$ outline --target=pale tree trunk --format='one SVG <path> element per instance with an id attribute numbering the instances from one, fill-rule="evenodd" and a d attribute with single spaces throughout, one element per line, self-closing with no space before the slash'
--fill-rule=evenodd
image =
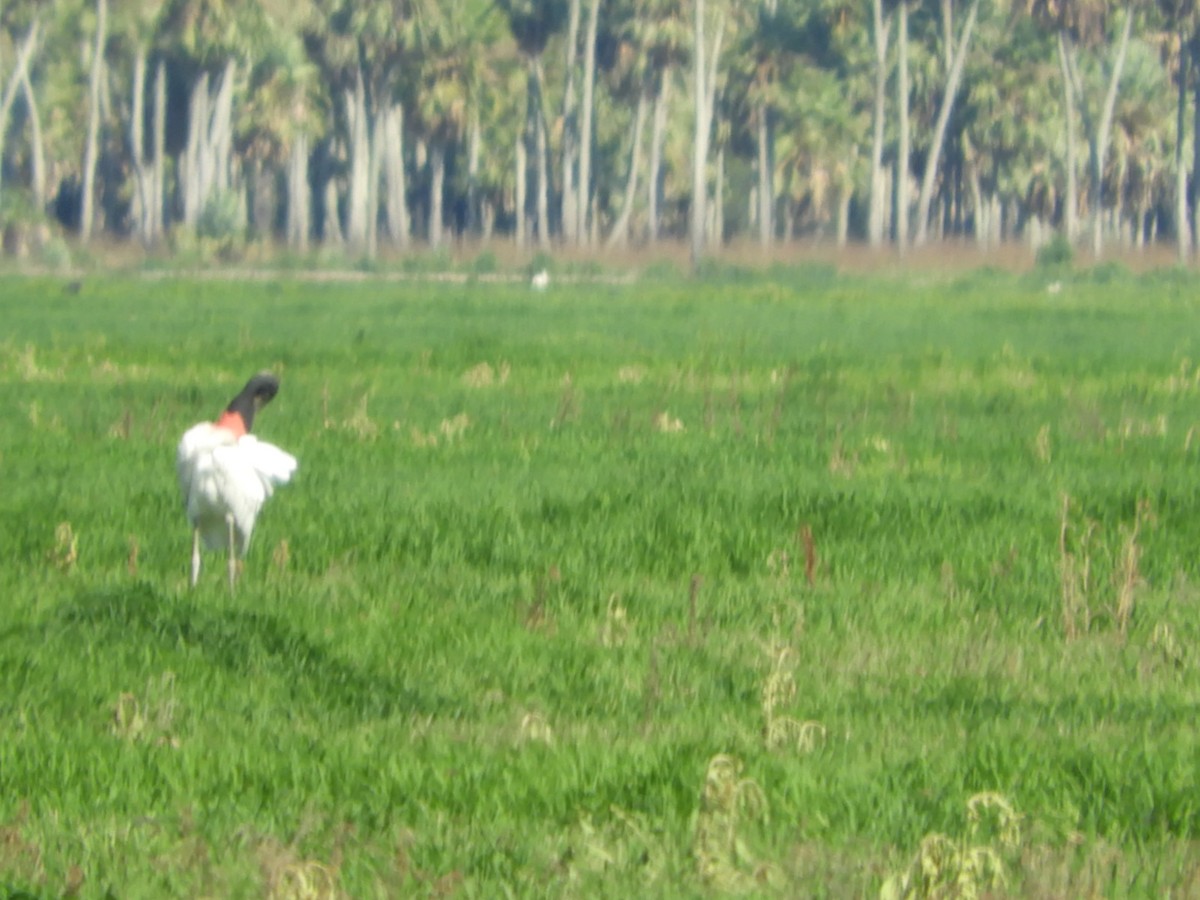
<path id="1" fill-rule="evenodd" d="M 854 168 L 858 157 L 859 147 L 854 145 L 845 159 L 839 160 L 834 166 L 834 183 L 837 191 L 836 214 L 836 245 L 839 249 L 847 247 L 849 233 L 850 208 L 854 192 Z"/>
<path id="2" fill-rule="evenodd" d="M 186 225 L 195 227 L 207 203 L 229 189 L 232 140 L 232 94 L 236 68 L 233 60 L 228 60 L 214 95 L 210 90 L 208 73 L 202 73 L 193 86 L 189 107 L 189 131 L 182 164 L 184 206 L 183 218 Z"/>
<path id="3" fill-rule="evenodd" d="M 1118 87 L 1125 59 L 1132 26 L 1132 10 L 1127 4 L 1123 27 L 1113 62 L 1104 103 L 1099 121 L 1095 123 L 1091 118 L 1088 105 L 1084 100 L 1083 86 L 1075 60 L 1074 45 L 1068 34 L 1061 35 L 1067 71 L 1073 83 L 1072 88 L 1076 96 L 1080 98 L 1079 109 L 1089 136 L 1089 202 L 1092 219 L 1092 253 L 1099 258 L 1103 248 L 1103 186 L 1102 181 Z"/>
<path id="4" fill-rule="evenodd" d="M 212 188 L 217 193 L 222 193 L 230 188 L 232 137 L 232 97 L 236 70 L 234 60 L 229 60 L 226 64 L 214 106 L 212 121 L 210 125 L 210 139 L 212 150 Z"/>
<path id="5" fill-rule="evenodd" d="M 1040 214 L 1029 216 L 1026 226 L 1026 230 L 1030 249 L 1035 252 L 1046 243 L 1043 231 L 1043 224 Z"/>
<path id="6" fill-rule="evenodd" d="M 974 236 L 976 245 L 981 249 L 986 250 L 989 244 L 989 224 L 986 205 L 983 196 L 980 176 L 975 159 L 969 159 L 967 163 L 967 174 L 968 188 L 974 213 Z"/>
<path id="7" fill-rule="evenodd" d="M 150 177 L 144 154 L 144 97 L 146 78 L 146 48 L 140 42 L 135 49 L 132 78 L 130 129 L 131 160 L 134 172 L 135 194 L 135 218 L 137 235 L 144 244 L 148 245 L 150 241 L 151 192 Z"/>
<path id="8" fill-rule="evenodd" d="M 381 158 L 384 196 L 383 203 L 389 239 L 394 246 L 407 249 L 411 241 L 411 217 L 408 209 L 406 176 L 403 157 L 403 108 L 397 103 L 385 107 L 380 114 L 383 120 L 382 145 L 377 151 Z"/>
<path id="9" fill-rule="evenodd" d="M 694 104 L 694 128 L 692 187 L 690 226 L 690 253 L 692 270 L 696 271 L 703 254 L 704 240 L 706 186 L 705 170 L 707 154 L 708 127 L 705 103 L 705 13 L 704 0 L 695 0 L 694 13 L 693 80 Z"/>
<path id="10" fill-rule="evenodd" d="M 526 245 L 527 162 L 526 139 L 525 130 L 517 134 L 515 152 L 516 160 L 514 209 L 515 215 L 515 223 L 514 236 L 517 247 L 522 248 Z"/>
<path id="11" fill-rule="evenodd" d="M 97 164 L 100 115 L 100 96 L 104 65 L 104 48 L 107 30 L 107 0 L 96 0 L 96 30 L 89 79 L 89 109 L 83 165 L 83 174 L 80 239 L 85 245 L 89 242 L 94 224 L 94 208 L 95 176 Z"/>
<path id="12" fill-rule="evenodd" d="M 1184 162 L 1184 130 L 1186 126 L 1187 91 L 1188 73 L 1190 58 L 1188 53 L 1181 51 L 1179 64 L 1176 121 L 1176 144 L 1173 161 L 1175 170 L 1175 231 L 1178 261 L 1182 264 L 1187 264 L 1190 255 L 1191 239 L 1188 216 L 1187 171 Z M 1186 44 L 1181 33 L 1180 40 L 1181 49 Z"/>
<path id="13" fill-rule="evenodd" d="M 588 242 L 589 246 L 596 245 L 599 241 L 599 194 L 594 191 L 591 195 L 591 206 L 589 226 Z"/>
<path id="14" fill-rule="evenodd" d="M 875 72 L 872 151 L 870 169 L 870 194 L 868 220 L 868 242 L 872 248 L 878 247 L 883 243 L 885 222 L 886 198 L 886 188 L 882 162 L 885 133 L 885 122 L 887 74 L 887 52 L 890 21 L 883 15 L 883 0 L 872 0 L 873 30 L 875 57 Z"/>
<path id="15" fill-rule="evenodd" d="M 1066 131 L 1066 191 L 1064 217 L 1064 228 L 1067 240 L 1073 246 L 1078 238 L 1078 209 L 1077 158 L 1075 120 L 1077 104 L 1070 64 L 1065 32 L 1061 30 L 1058 33 L 1058 50 L 1064 85 L 1064 111 Z"/>
<path id="16" fill-rule="evenodd" d="M 1200 242 L 1200 77 L 1193 76 L 1193 95 L 1192 174 L 1190 195 L 1191 207 L 1191 244 L 1193 248 Z M 1194 50 L 1190 55 L 1190 67 L 1194 73 L 1200 69 L 1200 50 Z M 1186 180 L 1187 177 L 1185 173 L 1182 177 Z"/>
<path id="17" fill-rule="evenodd" d="M 756 196 L 760 246 L 765 249 L 769 248 L 774 238 L 774 176 L 773 127 L 771 110 L 767 103 L 759 103 L 755 112 L 756 126 L 758 179 Z"/>
<path id="18" fill-rule="evenodd" d="M 648 190 L 648 238 L 651 243 L 658 241 L 660 224 L 659 222 L 662 193 L 662 171 L 663 145 L 665 138 L 671 79 L 670 69 L 666 68 L 659 73 L 659 86 L 656 94 L 647 186 Z"/>
<path id="19" fill-rule="evenodd" d="M 40 213 L 45 211 L 45 198 L 46 172 L 44 143 L 38 107 L 26 67 L 22 76 L 22 92 L 27 106 L 31 130 L 31 193 L 35 209 Z"/>
<path id="20" fill-rule="evenodd" d="M 468 139 L 467 188 L 467 232 L 474 237 L 479 235 L 480 228 L 479 199 L 479 175 L 481 156 L 482 135 L 478 109 L 477 105 L 472 111 Z"/>
<path id="21" fill-rule="evenodd" d="M 416 136 L 414 140 L 413 153 L 412 172 L 418 172 L 427 170 L 428 164 L 429 142 L 426 136 Z M 421 206 L 414 220 L 414 231 L 419 225 L 420 229 L 427 229 L 427 210 L 425 206 Z"/>
<path id="22" fill-rule="evenodd" d="M 248 234 L 259 239 L 272 237 L 279 203 L 276 181 L 277 172 L 273 166 L 268 166 L 260 156 L 254 155 L 246 160 L 246 187 L 248 196 L 247 211 Z"/>
<path id="23" fill-rule="evenodd" d="M 286 240 L 289 247 L 300 252 L 307 251 L 311 224 L 310 201 L 310 191 L 308 177 L 309 137 L 301 131 L 295 135 L 291 146 L 287 172 L 288 195 L 286 225 Z"/>
<path id="24" fill-rule="evenodd" d="M 431 141 L 429 159 L 430 172 L 429 221 L 429 241 L 431 248 L 436 249 L 442 245 L 443 237 L 443 204 L 445 165 L 445 147 L 441 140 Z"/>
<path id="25" fill-rule="evenodd" d="M 835 241 L 836 245 L 840 250 L 848 245 L 850 207 L 853 195 L 853 186 L 848 182 L 841 186 L 837 208 L 836 232 Z"/>
<path id="26" fill-rule="evenodd" d="M 368 239 L 371 159 L 370 138 L 364 78 L 361 69 L 357 71 L 354 89 L 345 92 L 345 101 L 348 114 L 349 164 L 348 206 L 346 214 L 346 242 L 351 251 L 362 252 L 367 246 Z"/>
<path id="27" fill-rule="evenodd" d="M 326 178 L 324 190 L 324 203 L 325 211 L 322 228 L 322 242 L 328 247 L 340 247 L 344 245 L 345 239 L 339 215 L 337 187 L 333 178 Z"/>
<path id="28" fill-rule="evenodd" d="M 368 126 L 370 144 L 368 157 L 366 239 L 366 254 L 368 259 L 376 259 L 378 250 L 378 226 L 380 203 L 379 195 L 382 164 L 382 156 L 380 149 L 383 144 L 385 123 L 382 115 L 375 114 L 373 123 Z"/>
<path id="29" fill-rule="evenodd" d="M 550 232 L 549 211 L 549 183 L 547 127 L 543 104 L 542 92 L 543 74 L 540 59 L 535 57 L 533 64 L 536 77 L 535 110 L 535 151 L 537 155 L 536 164 L 538 178 L 537 197 L 537 233 L 539 246 L 544 248 L 549 245 Z"/>
<path id="30" fill-rule="evenodd" d="M 575 243 L 577 239 L 578 213 L 577 207 L 578 201 L 574 180 L 578 149 L 575 85 L 577 44 L 581 12 L 581 0 L 571 0 L 566 50 L 566 83 L 563 103 L 562 166 L 561 226 L 563 239 L 568 243 Z"/>
<path id="31" fill-rule="evenodd" d="M 1119 84 L 1130 38 L 1133 19 L 1132 5 L 1125 4 L 1125 18 L 1097 131 L 1095 138 L 1094 160 L 1092 178 L 1094 187 L 1093 224 L 1093 253 L 1097 258 L 1102 254 L 1103 246 L 1102 210 L 1103 204 L 1103 173 L 1110 140 L 1112 123 Z"/>
<path id="32" fill-rule="evenodd" d="M 492 237 L 495 221 L 495 211 L 493 203 L 490 199 L 484 198 L 481 200 L 480 217 L 480 226 L 482 239 L 484 243 L 489 243 Z"/>
<path id="33" fill-rule="evenodd" d="M 151 241 L 157 241 L 164 231 L 165 201 L 165 170 L 166 70 L 165 61 L 160 60 L 156 68 L 154 95 L 152 149 L 152 173 L 150 181 L 150 215 L 148 221 L 148 236 Z"/>
<path id="34" fill-rule="evenodd" d="M 761 245 L 764 249 L 769 248 L 774 238 L 775 228 L 774 210 L 775 206 L 774 173 L 775 162 L 774 153 L 774 117 L 772 107 L 765 101 L 758 104 L 756 112 L 756 125 L 758 149 L 758 182 L 757 189 L 759 236 Z M 766 0 L 765 10 L 772 19 L 776 16 L 778 9 L 778 0 Z"/>
<path id="35" fill-rule="evenodd" d="M 909 179 L 910 149 L 909 112 L 908 31 L 907 0 L 901 0 L 897 9 L 897 41 L 898 59 L 897 100 L 899 143 L 896 171 L 896 196 L 895 203 L 896 243 L 899 254 L 903 256 L 907 250 L 909 215 Z"/>
<path id="36" fill-rule="evenodd" d="M 189 105 L 188 136 L 181 165 L 180 177 L 183 193 L 183 220 L 186 225 L 194 228 L 199 221 L 202 199 L 202 192 L 207 180 L 205 170 L 208 164 L 205 134 L 209 117 L 209 77 L 207 72 L 202 72 L 193 85 Z"/>
<path id="37" fill-rule="evenodd" d="M 622 209 L 610 233 L 607 243 L 607 247 L 624 246 L 628 244 L 630 223 L 636 193 L 640 167 L 642 138 L 648 103 L 647 91 L 644 87 L 639 96 L 630 151 L 630 165 L 624 195 Z"/>
<path id="38" fill-rule="evenodd" d="M 517 163 L 520 170 L 517 192 L 520 197 L 516 241 L 518 247 L 523 247 L 533 236 L 535 225 L 535 214 L 531 214 L 529 207 L 529 162 L 528 157 L 532 144 L 535 161 L 537 156 L 536 142 L 539 114 L 535 98 L 538 92 L 537 85 L 537 73 L 531 60 L 527 60 L 526 90 L 523 126 L 518 135 L 519 153 Z M 534 185 L 535 197 L 537 187 Z"/>
<path id="39" fill-rule="evenodd" d="M 724 192 L 725 170 L 725 148 L 722 144 L 717 153 L 713 202 L 711 206 L 711 220 L 707 237 L 712 242 L 719 245 L 723 241 L 724 233 Z"/>
<path id="40" fill-rule="evenodd" d="M 10 112 L 18 90 L 27 76 L 29 60 L 37 43 L 40 27 L 39 21 L 35 19 L 17 52 L 14 68 L 6 85 L 3 95 L 0 99 L 0 160 L 2 160 Z"/>
<path id="41" fill-rule="evenodd" d="M 694 272 L 701 260 L 705 244 L 707 184 L 706 169 L 715 93 L 715 75 L 725 23 L 723 14 L 719 19 L 712 49 L 706 48 L 704 0 L 695 0 L 694 45 L 693 51 L 694 69 L 694 86 L 695 132 L 693 149 L 692 200 L 690 224 L 691 266 Z M 712 56 L 711 70 L 705 59 Z"/>
<path id="42" fill-rule="evenodd" d="M 926 242 L 928 233 L 928 217 L 938 165 L 946 130 L 961 76 L 979 6 L 979 0 L 974 0 L 968 12 L 946 81 L 942 102 L 925 166 L 918 201 L 915 243 L 920 246 Z"/>
<path id="43" fill-rule="evenodd" d="M 588 216 L 591 193 L 591 176 L 590 171 L 594 109 L 595 62 L 599 12 L 602 0 L 591 0 L 585 47 L 581 133 L 580 144 L 577 214 L 577 235 L 580 243 L 589 242 Z"/>
<path id="44" fill-rule="evenodd" d="M 1126 193 L 1125 189 L 1128 173 L 1128 154 L 1122 150 L 1118 153 L 1116 187 L 1113 205 L 1109 219 L 1110 223 L 1109 230 L 1115 233 L 1119 245 L 1127 248 L 1130 243 L 1130 237 L 1125 227 L 1126 218 L 1125 211 Z"/>

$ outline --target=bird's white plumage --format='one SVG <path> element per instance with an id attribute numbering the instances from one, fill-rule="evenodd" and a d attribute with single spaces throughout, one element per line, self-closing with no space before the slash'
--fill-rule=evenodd
<path id="1" fill-rule="evenodd" d="M 189 520 L 209 549 L 220 549 L 228 546 L 230 521 L 235 529 L 240 554 L 245 554 L 259 512 L 276 487 L 288 483 L 297 468 L 297 460 L 285 451 L 250 434 L 237 435 L 227 428 L 211 423 L 200 423 L 183 434 L 177 450 L 177 473 Z"/>

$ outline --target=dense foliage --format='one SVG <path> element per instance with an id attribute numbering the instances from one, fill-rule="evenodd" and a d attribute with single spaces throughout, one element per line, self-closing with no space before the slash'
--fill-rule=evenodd
<path id="1" fill-rule="evenodd" d="M 899 241 L 968 235 L 985 244 L 1023 236 L 1038 244 L 1052 228 L 1077 241 L 1086 218 L 1100 240 L 1136 243 L 1176 233 L 1187 247 L 1192 94 L 1199 43 L 1191 4 L 1027 3 L 974 0 L 906 5 L 874 0 L 713 1 L 704 6 L 711 77 L 711 151 L 695 155 L 695 5 L 675 0 L 295 0 L 172 0 L 111 4 L 109 0 L 20 0 L 0 15 L 0 110 L 3 187 L 0 213 L 9 252 L 63 251 L 39 225 L 48 219 L 89 240 L 94 233 L 179 249 L 198 237 L 238 250 L 248 239 L 346 247 L 355 259 L 387 246 L 440 245 L 448 235 L 598 247 L 679 237 L 701 227 L 713 242 L 750 235 L 768 243 L 805 235 Z M 693 206 L 709 211 L 689 226 Z M 951 77 L 961 47 L 962 75 Z"/>

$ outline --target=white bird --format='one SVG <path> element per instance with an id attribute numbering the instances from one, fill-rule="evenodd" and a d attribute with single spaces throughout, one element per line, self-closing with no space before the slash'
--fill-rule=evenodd
<path id="1" fill-rule="evenodd" d="M 210 550 L 229 549 L 228 568 L 230 591 L 234 588 L 238 557 L 245 555 L 258 513 L 276 487 L 287 483 L 298 468 L 296 459 L 285 451 L 250 434 L 255 413 L 272 400 L 280 388 L 278 378 L 268 373 L 260 373 L 251 378 L 216 421 L 197 424 L 186 432 L 178 445 L 176 467 L 188 519 L 193 529 L 191 587 L 197 584 L 201 563 L 200 541 Z"/>
<path id="2" fill-rule="evenodd" d="M 531 283 L 533 288 L 540 291 L 546 289 L 549 284 L 549 275 L 547 269 L 541 269 L 532 276 Z"/>

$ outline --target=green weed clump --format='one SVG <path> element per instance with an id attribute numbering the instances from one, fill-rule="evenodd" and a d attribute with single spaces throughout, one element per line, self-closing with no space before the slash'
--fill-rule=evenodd
<path id="1" fill-rule="evenodd" d="M 1050 240 L 1038 248 L 1036 255 L 1036 264 L 1039 269 L 1064 269 L 1070 267 L 1074 259 L 1075 251 L 1070 241 L 1065 235 L 1055 234 Z"/>
<path id="2" fill-rule="evenodd" d="M 1199 864 L 1195 779 L 1197 600 L 1200 296 L 1180 273 L 1140 280 L 1115 270 L 1082 290 L 996 272 L 954 279 L 888 280 L 796 268 L 760 275 L 716 268 L 716 280 L 660 278 L 635 284 L 571 282 L 570 297 L 515 281 L 317 280 L 300 271 L 275 279 L 7 277 L 0 291 L 0 549 L 0 893 L 94 896 L 876 896 L 1189 896 Z M 187 426 L 215 417 L 252 372 L 278 372 L 282 392 L 254 423 L 257 434 L 298 456 L 298 476 L 266 504 L 232 596 L 214 559 L 189 591 L 190 538 L 174 478 L 174 447 Z"/>

